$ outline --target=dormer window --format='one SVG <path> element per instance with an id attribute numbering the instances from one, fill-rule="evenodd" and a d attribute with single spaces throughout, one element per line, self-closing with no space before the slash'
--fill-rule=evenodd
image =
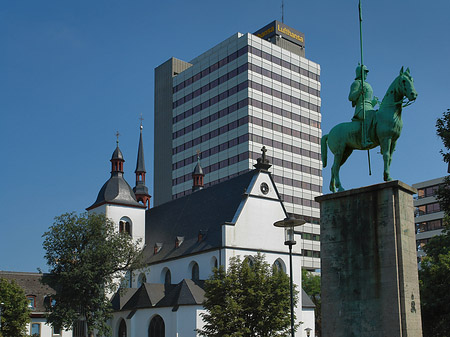
<path id="1" fill-rule="evenodd" d="M 27 295 L 28 307 L 29 309 L 34 311 L 36 308 L 36 296 L 34 295 Z"/>
<path id="2" fill-rule="evenodd" d="M 154 254 L 160 253 L 159 252 L 162 248 L 163 244 L 161 243 L 155 243 L 154 250 Z"/>
<path id="3" fill-rule="evenodd" d="M 205 238 L 207 234 L 207 230 L 200 230 L 198 234 L 198 242 L 201 242 Z"/>
<path id="4" fill-rule="evenodd" d="M 184 240 L 184 237 L 182 236 L 177 236 L 175 242 L 175 247 L 177 248 L 181 245 Z"/>

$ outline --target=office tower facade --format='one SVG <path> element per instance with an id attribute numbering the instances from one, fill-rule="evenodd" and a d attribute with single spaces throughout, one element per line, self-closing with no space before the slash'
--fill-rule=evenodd
<path id="1" fill-rule="evenodd" d="M 425 246 L 429 239 L 436 235 L 440 235 L 442 233 L 443 225 L 444 212 L 441 208 L 439 203 L 436 198 L 435 194 L 444 181 L 444 177 L 413 184 L 412 186 L 418 190 L 417 195 L 414 200 L 416 232 L 416 237 L 418 261 L 420 262 L 421 258 L 425 255 L 423 248 Z"/>
<path id="2" fill-rule="evenodd" d="M 265 146 L 267 156 L 272 164 L 272 174 L 288 212 L 305 219 L 307 223 L 300 230 L 302 234 L 303 266 L 309 269 L 320 268 L 320 249 L 319 206 L 313 199 L 322 192 L 320 145 L 321 131 L 320 66 L 305 58 L 304 35 L 280 22 L 275 21 L 253 34 L 237 33 L 189 62 L 172 58 L 155 69 L 155 160 L 154 203 L 158 205 L 192 192 L 192 173 L 199 154 L 205 176 L 203 181 L 206 187 L 251 170 L 256 159 L 261 156 L 261 148 Z"/>

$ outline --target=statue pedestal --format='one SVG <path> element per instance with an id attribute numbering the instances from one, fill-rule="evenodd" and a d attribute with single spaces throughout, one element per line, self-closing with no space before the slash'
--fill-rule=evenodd
<path id="1" fill-rule="evenodd" d="M 332 194 L 316 197 L 321 209 L 321 263 L 322 285 L 322 329 L 324 337 L 337 337 L 341 336 L 352 337 L 418 337 L 422 335 L 414 218 L 412 195 L 416 192 L 413 188 L 399 181 L 384 183 Z"/>

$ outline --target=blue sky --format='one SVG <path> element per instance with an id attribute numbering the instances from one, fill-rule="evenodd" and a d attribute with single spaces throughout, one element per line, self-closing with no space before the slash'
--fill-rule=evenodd
<path id="1" fill-rule="evenodd" d="M 121 132 L 120 145 L 125 157 L 125 176 L 130 185 L 134 184 L 134 172 L 139 134 L 139 114 L 144 116 L 144 141 L 148 186 L 152 191 L 154 68 L 173 56 L 188 61 L 237 32 L 253 32 L 275 19 L 281 20 L 281 0 L 217 1 L 213 0 L 171 1 L 118 1 L 112 0 L 76 1 L 3 1 L 0 7 L 0 110 L 1 114 L 0 139 L 3 149 L 0 186 L 0 207 L 2 218 L 0 241 L 0 270 L 35 271 L 37 267 L 47 270 L 43 256 L 42 235 L 53 222 L 53 217 L 69 211 L 82 211 L 94 202 L 100 188 L 109 177 L 110 167 L 109 159 L 115 147 L 115 131 Z M 370 70 L 368 80 L 377 96 L 382 98 L 388 86 L 403 65 L 410 68 L 419 95 L 416 103 L 405 109 L 403 114 L 404 126 L 393 160 L 391 171 L 393 177 L 409 184 L 446 175 L 446 167 L 439 154 L 442 144 L 435 134 L 435 120 L 449 107 L 450 47 L 448 42 L 450 1 L 379 0 L 363 2 L 364 58 Z M 321 65 L 322 126 L 325 135 L 336 123 L 349 120 L 354 114 L 347 97 L 359 56 L 359 39 L 357 1 L 303 1 L 285 0 L 285 24 L 304 32 L 307 58 Z M 371 150 L 373 176 L 368 176 L 366 152 L 354 153 L 342 169 L 341 179 L 346 189 L 382 182 L 382 159 L 377 150 Z M 324 171 L 324 192 L 328 191 L 330 171 L 328 166 Z"/>

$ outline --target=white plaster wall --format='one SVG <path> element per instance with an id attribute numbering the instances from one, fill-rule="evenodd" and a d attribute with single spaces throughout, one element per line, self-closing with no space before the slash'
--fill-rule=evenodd
<path id="1" fill-rule="evenodd" d="M 47 322 L 46 318 L 31 318 L 31 322 L 27 324 L 27 334 L 31 336 L 31 324 L 34 323 L 39 323 L 41 328 L 40 333 L 41 331 L 41 337 L 72 337 L 72 331 L 70 330 L 61 330 L 61 334 L 59 335 L 53 335 L 53 330 L 51 326 L 52 325 L 47 324 Z"/>
<path id="2" fill-rule="evenodd" d="M 145 239 L 145 208 L 137 208 L 118 205 L 111 204 L 107 204 L 105 209 L 105 213 L 106 217 L 112 220 L 115 224 L 118 232 L 119 228 L 119 222 L 122 217 L 128 217 L 132 222 L 131 232 L 133 239 L 137 240 L 141 238 L 141 247 L 143 247 Z"/>
<path id="3" fill-rule="evenodd" d="M 302 314 L 302 319 L 303 323 L 298 329 L 296 335 L 299 336 L 306 337 L 307 335 L 305 329 L 307 328 L 311 328 L 310 336 L 313 337 L 315 336 L 315 328 L 314 309 L 312 308 L 304 308 Z"/>
<path id="4" fill-rule="evenodd" d="M 148 330 L 151 319 L 156 315 L 161 316 L 165 324 L 165 336 L 190 337 L 195 337 L 196 335 L 195 329 L 199 327 L 199 313 L 203 311 L 201 306 L 180 306 L 177 311 L 172 311 L 172 307 L 162 308 L 151 308 L 138 310 L 131 319 L 126 319 L 130 311 L 119 312 L 113 314 L 112 324 L 113 332 L 112 337 L 118 337 L 118 330 L 121 319 L 124 318 L 127 326 L 127 335 L 131 337 L 140 337 L 148 335 Z"/>
<path id="5" fill-rule="evenodd" d="M 251 188 L 249 197 L 245 200 L 240 214 L 235 219 L 235 225 L 226 225 L 224 228 L 224 246 L 240 248 L 244 247 L 248 249 L 259 250 L 286 251 L 284 244 L 284 229 L 275 227 L 273 223 L 286 217 L 281 204 L 278 200 L 261 197 L 272 197 L 276 198 L 275 188 L 268 174 L 264 173 L 260 173 Z M 263 181 L 269 186 L 269 193 L 264 196 L 260 190 L 260 186 Z M 292 247 L 294 253 L 301 253 L 300 245 L 296 245 Z M 295 241 L 300 242 L 300 236 L 298 236 Z"/>

